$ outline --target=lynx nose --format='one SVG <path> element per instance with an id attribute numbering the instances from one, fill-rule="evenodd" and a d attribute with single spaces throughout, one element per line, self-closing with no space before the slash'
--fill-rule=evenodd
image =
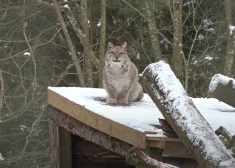
<path id="1" fill-rule="evenodd" d="M 117 60 L 119 57 L 119 55 L 114 55 L 114 56 Z"/>

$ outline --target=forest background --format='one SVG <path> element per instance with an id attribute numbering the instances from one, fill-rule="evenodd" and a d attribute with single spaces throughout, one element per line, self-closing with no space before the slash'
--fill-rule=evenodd
<path id="1" fill-rule="evenodd" d="M 141 73 L 149 63 L 164 59 L 169 62 L 173 70 L 184 86 L 189 95 L 193 97 L 206 97 L 210 80 L 214 74 L 220 73 L 233 78 L 235 73 L 234 59 L 235 55 L 235 31 L 233 31 L 235 23 L 235 1 L 229 0 L 108 0 L 0 0 L 0 7 L 0 139 L 0 167 L 23 168 L 49 168 L 50 138 L 48 124 L 48 117 L 44 114 L 47 109 L 46 96 L 46 90 L 48 86 L 61 86 L 102 87 L 102 73 L 106 46 L 109 41 L 119 46 L 126 41 L 128 46 L 128 54 Z"/>

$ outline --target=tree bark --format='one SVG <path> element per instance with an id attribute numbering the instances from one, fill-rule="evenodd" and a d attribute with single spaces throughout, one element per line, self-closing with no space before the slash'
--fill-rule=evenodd
<path id="1" fill-rule="evenodd" d="M 99 87 L 102 88 L 103 86 L 103 69 L 104 65 L 105 49 L 105 42 L 106 26 L 106 0 L 101 0 L 101 16 L 100 23 L 101 21 L 100 32 L 100 49 L 99 56 L 100 54 L 99 59 L 100 62 L 99 69 L 100 67 L 99 72 Z"/>
<path id="2" fill-rule="evenodd" d="M 153 52 L 155 60 L 154 60 L 155 62 L 161 60 L 161 51 L 160 46 L 156 24 L 155 20 L 154 15 L 155 2 L 150 0 L 146 0 L 148 1 L 145 1 L 146 14 L 146 16 L 148 20 L 148 25 L 150 37 L 152 45 Z"/>
<path id="3" fill-rule="evenodd" d="M 182 0 L 173 0 L 173 10 L 172 14 L 173 28 L 173 54 L 171 60 L 172 69 L 177 77 L 181 82 L 183 85 L 184 81 L 184 63 L 183 59 L 184 55 L 182 48 Z"/>
<path id="4" fill-rule="evenodd" d="M 199 167 L 208 168 L 226 168 L 235 167 L 235 161 L 226 149 L 223 144 L 216 135 L 210 126 L 205 120 L 193 103 L 191 99 L 187 95 L 179 81 L 174 74 L 170 68 L 169 65 L 162 61 L 157 62 L 148 66 L 140 77 L 140 81 L 145 90 L 150 96 L 162 113 L 164 117 L 168 122 L 191 153 L 194 158 L 198 163 Z M 213 152 L 218 152 L 216 154 Z"/>
<path id="5" fill-rule="evenodd" d="M 1 68 L 0 71 L 0 113 L 1 113 L 3 105 L 4 90 L 4 83 Z"/>
<path id="6" fill-rule="evenodd" d="M 91 26 L 92 22 L 88 23 L 87 8 L 87 0 L 82 0 L 80 1 L 81 9 L 81 22 L 83 29 L 84 43 L 83 48 L 84 46 L 84 57 L 85 63 L 86 79 L 86 85 L 89 87 L 93 87 L 93 72 L 92 59 L 91 52 L 92 48 L 91 44 L 89 40 L 90 40 L 89 35 L 89 23 Z"/>
<path id="7" fill-rule="evenodd" d="M 85 39 L 82 31 L 81 28 L 80 28 L 78 23 L 71 10 L 69 9 L 71 8 L 64 8 L 64 9 L 69 20 L 77 36 L 80 40 L 81 43 L 84 47 L 85 43 Z M 91 50 L 92 62 L 94 66 L 98 69 L 99 67 L 99 60 L 97 59 L 95 54 L 93 50 Z"/>
<path id="8" fill-rule="evenodd" d="M 86 86 L 85 81 L 83 77 L 81 68 L 79 62 L 77 58 L 76 51 L 74 47 L 70 36 L 63 19 L 60 8 L 58 5 L 57 1 L 56 0 L 52 0 L 54 5 L 55 10 L 60 24 L 64 34 L 69 48 L 71 53 L 73 62 L 75 66 L 78 76 L 79 80 L 81 86 L 84 87 Z"/>
<path id="9" fill-rule="evenodd" d="M 227 38 L 227 45 L 225 58 L 224 65 L 224 69 L 223 71 L 224 75 L 231 77 L 232 77 L 232 68 L 235 55 L 235 48 L 234 44 L 235 40 L 235 35 L 234 30 L 232 34 L 230 34 L 229 26 L 232 25 L 232 18 L 231 5 L 230 0 L 224 0 L 225 12 L 226 16 L 226 20 Z"/>

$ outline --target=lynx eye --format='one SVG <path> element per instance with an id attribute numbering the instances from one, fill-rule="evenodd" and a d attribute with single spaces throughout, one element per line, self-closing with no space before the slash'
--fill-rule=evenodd
<path id="1" fill-rule="evenodd" d="M 121 55 L 126 53 L 123 52 L 120 53 Z"/>
<path id="2" fill-rule="evenodd" d="M 114 52 L 112 51 L 109 52 L 110 54 L 114 54 Z"/>

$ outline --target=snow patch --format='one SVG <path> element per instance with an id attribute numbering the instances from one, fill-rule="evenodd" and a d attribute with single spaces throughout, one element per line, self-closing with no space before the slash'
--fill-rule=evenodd
<path id="1" fill-rule="evenodd" d="M 66 4 L 62 6 L 65 8 L 71 9 L 70 8 L 68 5 L 69 4 Z"/>
<path id="2" fill-rule="evenodd" d="M 203 22 L 203 27 L 206 28 L 211 25 L 213 24 L 211 20 L 208 19 L 204 19 Z"/>
<path id="3" fill-rule="evenodd" d="M 0 161 L 4 160 L 4 158 L 0 152 Z"/>
<path id="4" fill-rule="evenodd" d="M 97 27 L 100 27 L 101 25 L 101 20 L 99 20 L 98 24 L 97 22 Z"/>
<path id="5" fill-rule="evenodd" d="M 206 38 L 201 34 L 199 34 L 198 37 L 199 43 L 200 43 Z"/>
<path id="6" fill-rule="evenodd" d="M 171 44 L 171 42 L 167 39 L 166 38 L 162 40 L 161 39 L 160 44 Z"/>
<path id="7" fill-rule="evenodd" d="M 20 125 L 19 128 L 20 126 L 21 131 L 23 131 L 23 132 L 28 128 L 24 125 Z"/>
<path id="8" fill-rule="evenodd" d="M 225 76 L 221 74 L 217 74 L 213 76 L 210 83 L 209 88 L 209 92 L 213 92 L 216 88 L 219 83 L 224 84 L 222 85 L 227 85 L 231 80 L 233 84 L 233 88 L 235 89 L 235 79 Z"/>
<path id="9" fill-rule="evenodd" d="M 214 58 L 208 55 L 204 58 L 204 60 L 209 61 L 213 60 Z"/>
<path id="10" fill-rule="evenodd" d="M 192 5 L 197 2 L 194 0 L 190 0 L 192 1 L 188 1 L 183 4 L 183 7 Z"/>
<path id="11" fill-rule="evenodd" d="M 25 56 L 30 56 L 30 52 L 26 52 L 22 54 Z"/>
<path id="12" fill-rule="evenodd" d="M 232 36 L 234 29 L 235 31 L 235 26 L 229 25 L 230 36 L 231 34 Z"/>

